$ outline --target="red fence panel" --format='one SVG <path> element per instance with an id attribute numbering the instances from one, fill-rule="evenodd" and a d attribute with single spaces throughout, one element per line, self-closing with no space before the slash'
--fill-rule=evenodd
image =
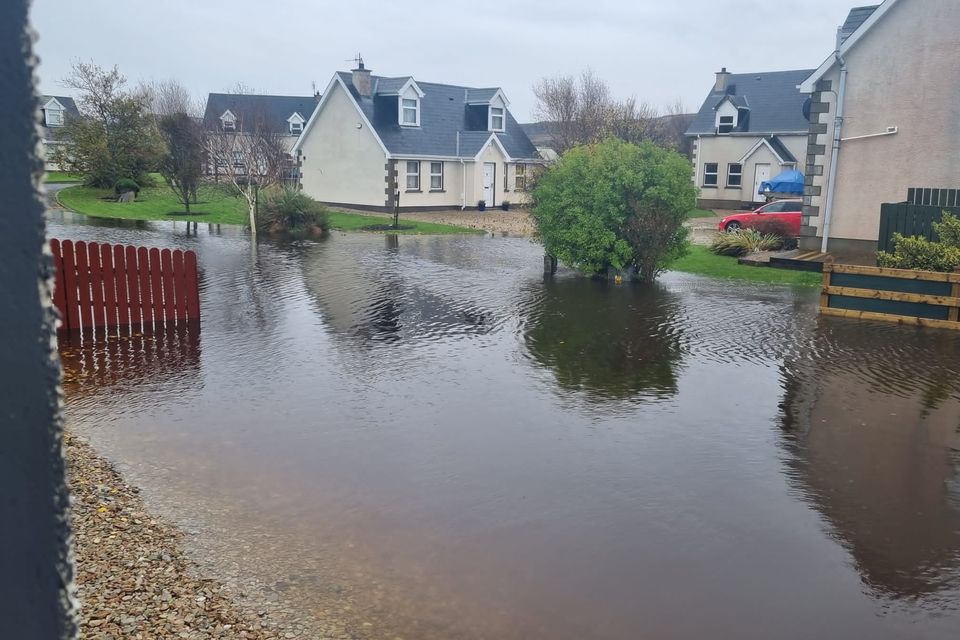
<path id="1" fill-rule="evenodd" d="M 60 313 L 63 329 L 84 331 L 129 326 L 148 330 L 200 319 L 197 258 L 194 252 L 177 250 L 124 246 L 53 239 L 50 243 L 54 269 L 54 302 Z"/>

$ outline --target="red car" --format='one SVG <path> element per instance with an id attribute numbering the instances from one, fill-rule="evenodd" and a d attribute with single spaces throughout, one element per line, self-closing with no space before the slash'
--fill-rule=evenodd
<path id="1" fill-rule="evenodd" d="M 786 199 L 772 202 L 764 205 L 751 212 L 738 212 L 722 218 L 719 224 L 719 230 L 729 232 L 737 231 L 741 229 L 756 226 L 760 221 L 773 220 L 779 220 L 787 224 L 794 235 L 799 235 L 801 223 L 802 199 Z"/>

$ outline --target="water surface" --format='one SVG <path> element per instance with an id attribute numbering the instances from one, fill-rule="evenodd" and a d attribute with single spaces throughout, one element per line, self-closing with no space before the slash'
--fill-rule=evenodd
<path id="1" fill-rule="evenodd" d="M 296 606 L 324 632 L 354 637 L 411 638 L 954 638 L 960 626 L 960 382 L 960 337 L 950 333 L 816 317 L 816 291 L 667 274 L 653 287 L 616 286 L 563 273 L 544 281 L 540 248 L 520 238 L 343 235 L 318 243 L 252 245 L 242 231 L 155 223 L 93 223 L 61 213 L 49 226 L 53 237 L 196 249 L 202 270 L 202 330 L 63 345 L 68 421 L 142 486 L 151 506 L 186 529 L 191 552 L 228 579 L 257 586 Z"/>

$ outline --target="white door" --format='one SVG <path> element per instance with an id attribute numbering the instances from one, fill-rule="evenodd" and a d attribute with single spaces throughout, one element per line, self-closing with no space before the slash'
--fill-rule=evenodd
<path id="1" fill-rule="evenodd" d="M 761 183 L 770 179 L 771 175 L 770 176 L 771 164 L 757 164 L 755 167 L 755 178 L 752 201 L 757 202 L 765 202 L 766 198 L 759 193 L 760 189 Z"/>
<path id="2" fill-rule="evenodd" d="M 495 183 L 496 163 L 484 163 L 483 168 L 483 198 L 488 206 L 492 207 L 496 205 L 494 200 L 495 196 L 495 191 L 494 187 Z"/>

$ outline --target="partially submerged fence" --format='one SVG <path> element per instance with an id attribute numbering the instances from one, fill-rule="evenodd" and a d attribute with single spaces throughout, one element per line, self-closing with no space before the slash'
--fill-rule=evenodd
<path id="1" fill-rule="evenodd" d="M 960 329 L 960 272 L 944 273 L 827 263 L 823 264 L 823 285 L 820 302 L 820 313 L 825 315 L 892 322 L 917 326 Z"/>
<path id="2" fill-rule="evenodd" d="M 167 325 L 198 321 L 200 317 L 197 260 L 195 252 L 187 251 L 91 243 L 52 239 L 50 243 L 55 269 L 54 302 L 61 315 L 62 329 L 86 331 L 118 327 L 151 328 Z"/>

